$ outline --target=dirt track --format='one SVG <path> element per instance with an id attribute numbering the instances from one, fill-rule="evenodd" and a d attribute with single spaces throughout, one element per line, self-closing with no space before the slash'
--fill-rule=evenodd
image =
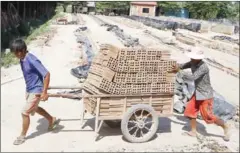
<path id="1" fill-rule="evenodd" d="M 123 152 L 132 151 L 136 152 L 143 151 L 147 152 L 173 151 L 195 152 L 206 151 L 239 151 L 239 129 L 233 127 L 231 141 L 226 143 L 222 139 L 223 132 L 221 128 L 214 125 L 207 125 L 201 121 L 198 122 L 199 132 L 201 135 L 199 139 L 183 136 L 182 133 L 189 128 L 186 126 L 187 120 L 182 116 L 178 115 L 168 118 L 160 118 L 159 130 L 156 137 L 152 141 L 141 144 L 132 144 L 125 141 L 122 137 L 120 129 L 112 129 L 105 125 L 102 128 L 100 132 L 100 140 L 94 141 L 95 136 L 93 131 L 94 125 L 93 117 L 89 115 L 85 116 L 88 120 L 83 130 L 80 129 L 80 119 L 81 101 L 77 101 L 66 99 L 58 99 L 50 98 L 47 102 L 39 104 L 52 114 L 62 119 L 59 128 L 55 131 L 51 133 L 47 133 L 47 121 L 36 115 L 31 118 L 31 123 L 28 135 L 28 139 L 22 146 L 12 146 L 14 139 L 19 135 L 21 128 L 21 119 L 20 112 L 24 102 L 25 89 L 24 80 L 22 79 L 1 86 L 1 137 L 2 141 L 1 145 L 2 151 L 35 151 L 39 152 L 50 151 L 60 152 L 61 151 L 67 152 L 74 151 L 94 151 L 114 152 L 118 151 Z M 33 41 L 29 47 L 30 52 L 38 56 L 51 73 L 51 85 L 74 85 L 78 85 L 78 80 L 70 74 L 70 69 L 77 66 L 81 53 L 81 49 L 79 49 L 73 32 L 80 26 L 77 25 L 52 25 L 57 31 L 54 36 L 49 42 L 49 46 L 39 47 L 39 41 Z M 238 80 L 215 69 L 211 68 L 212 81 L 215 89 L 235 103 L 237 102 L 239 89 L 238 84 Z M 109 43 L 120 47 L 124 47 L 112 32 L 107 32 L 105 27 L 100 27 L 90 16 L 82 15 L 83 20 L 85 20 L 88 30 L 86 33 L 96 47 L 103 43 Z M 139 38 L 141 44 L 148 46 L 160 47 L 163 45 L 155 39 L 148 36 L 142 31 L 147 28 L 139 29 L 121 24 L 112 20 L 108 17 L 100 17 L 107 21 L 118 25 L 131 35 Z M 1 75 L 2 81 L 12 78 L 22 76 L 19 65 L 1 71 L 7 76 Z M 187 60 L 183 54 L 177 51 L 173 51 L 172 58 L 177 59 L 180 63 Z M 166 34 L 170 34 L 167 32 L 160 32 L 156 34 Z M 154 31 L 154 29 L 148 28 L 148 30 Z M 205 139 L 202 135 L 207 136 Z M 222 88 L 223 86 L 229 88 Z M 226 78 L 228 81 L 224 81 Z"/>

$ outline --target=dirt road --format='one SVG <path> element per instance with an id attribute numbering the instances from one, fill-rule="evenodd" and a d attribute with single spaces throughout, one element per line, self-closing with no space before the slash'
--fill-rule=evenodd
<path id="1" fill-rule="evenodd" d="M 55 116 L 61 118 L 60 126 L 53 132 L 47 132 L 47 121 L 41 117 L 37 115 L 31 118 L 31 123 L 28 135 L 28 140 L 23 144 L 19 146 L 14 146 L 12 141 L 20 134 L 21 126 L 21 117 L 20 112 L 25 101 L 24 97 L 25 93 L 25 88 L 24 79 L 18 80 L 1 86 L 1 145 L 2 151 L 22 151 L 43 152 L 47 151 L 62 152 L 78 151 L 76 152 L 90 151 L 94 152 L 99 151 L 109 152 L 124 151 L 146 152 L 151 151 L 155 152 L 164 151 L 191 151 L 195 152 L 204 151 L 215 151 L 221 149 L 224 151 L 228 150 L 235 151 L 239 149 L 239 129 L 233 128 L 233 133 L 231 141 L 227 143 L 222 140 L 223 132 L 221 128 L 213 125 L 208 125 L 206 129 L 206 124 L 201 121 L 198 124 L 200 134 L 208 137 L 206 139 L 201 137 L 198 139 L 181 135 L 188 127 L 186 124 L 187 120 L 179 114 L 169 118 L 160 118 L 160 123 L 157 135 L 152 141 L 141 144 L 133 144 L 126 142 L 122 136 L 120 129 L 112 129 L 105 125 L 102 128 L 100 132 L 100 140 L 94 141 L 95 135 L 93 131 L 94 125 L 94 121 L 92 116 L 86 114 L 86 120 L 84 129 L 80 130 L 80 119 L 81 101 L 76 100 L 60 99 L 51 98 L 46 102 L 39 104 Z M 73 32 L 79 26 L 75 25 L 60 25 L 52 27 L 56 28 L 57 32 L 49 43 L 49 46 L 39 47 L 37 43 L 33 41 L 29 47 L 30 51 L 41 59 L 51 73 L 51 81 L 50 85 L 78 85 L 77 79 L 70 74 L 70 69 L 77 66 L 76 61 L 78 61 L 81 53 L 77 43 Z M 88 35 L 93 42 L 97 45 L 104 43 L 110 43 L 120 47 L 123 45 L 121 43 L 114 34 L 106 31 L 106 28 L 98 26 L 93 19 L 86 15 L 82 15 L 88 29 Z M 8 77 L 12 78 L 21 76 L 21 72 L 18 65 L 2 71 L 9 76 L 2 77 L 5 79 Z M 145 42 L 147 44 L 152 42 L 157 43 L 152 38 L 148 38 Z M 140 40 L 145 35 L 139 34 Z"/>

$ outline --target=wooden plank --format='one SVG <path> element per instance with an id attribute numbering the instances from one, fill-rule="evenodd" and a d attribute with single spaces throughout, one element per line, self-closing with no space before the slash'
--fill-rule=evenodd
<path id="1" fill-rule="evenodd" d="M 158 99 L 152 98 L 152 102 L 155 103 L 153 102 L 158 102 L 159 100 L 160 104 L 162 102 L 169 101 L 173 98 L 164 98 L 166 99 L 162 98 L 156 98 Z M 144 102 L 149 102 L 149 99 L 139 100 L 141 99 L 130 99 L 132 100 L 127 100 L 127 102 L 141 102 L 139 101 Z"/>
<path id="2" fill-rule="evenodd" d="M 98 126 L 99 117 L 99 113 L 100 107 L 99 108 L 100 104 L 101 98 L 97 98 L 97 102 L 96 111 L 95 126 L 95 132 L 97 132 Z"/>
<path id="3" fill-rule="evenodd" d="M 100 110 L 100 115 L 106 115 L 110 114 L 108 115 L 113 114 L 122 114 L 122 111 L 114 111 L 104 110 Z"/>
<path id="4" fill-rule="evenodd" d="M 125 97 L 123 101 L 124 103 L 123 108 L 123 112 L 126 112 L 127 108 L 127 97 Z"/>
<path id="5" fill-rule="evenodd" d="M 171 104 L 166 104 L 162 105 L 153 105 L 154 107 L 159 108 L 165 108 L 170 109 L 171 108 Z"/>
<path id="6" fill-rule="evenodd" d="M 121 111 L 122 109 L 122 107 L 120 107 L 114 108 L 110 107 L 108 108 L 100 108 L 101 111 L 106 111 L 104 110 L 113 111 Z"/>
<path id="7" fill-rule="evenodd" d="M 150 94 L 152 93 L 148 94 L 144 94 L 128 95 L 127 94 L 121 95 L 114 95 L 110 94 L 94 95 L 87 95 L 82 97 L 82 98 L 84 97 L 88 98 L 86 97 L 91 98 L 89 97 L 96 98 L 105 98 L 103 97 L 107 98 L 118 97 L 118 98 L 129 97 L 141 97 L 156 96 L 172 96 L 175 94 L 172 92 L 173 93 L 169 92 L 167 93 L 160 93 Z"/>
<path id="8" fill-rule="evenodd" d="M 113 118 L 117 119 L 121 119 L 122 113 L 120 114 L 121 113 L 117 114 L 112 114 L 106 113 L 108 114 L 102 114 L 100 115 L 102 116 L 98 117 L 102 119 L 105 118 L 105 120 L 110 120 L 107 118 L 111 118 L 109 119 Z"/>

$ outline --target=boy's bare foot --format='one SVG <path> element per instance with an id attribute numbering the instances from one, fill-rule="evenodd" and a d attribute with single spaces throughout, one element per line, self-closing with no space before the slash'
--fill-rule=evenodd
<path id="1" fill-rule="evenodd" d="M 224 138 L 222 138 L 226 141 L 229 141 L 230 140 L 230 136 L 229 125 L 225 124 L 223 130 L 224 128 Z"/>
<path id="2" fill-rule="evenodd" d="M 191 131 L 187 132 L 185 132 L 182 134 L 186 136 L 197 137 L 197 132 Z"/>
<path id="3" fill-rule="evenodd" d="M 54 116 L 52 120 L 49 124 L 48 130 L 50 131 L 54 130 L 55 127 L 59 124 L 60 120 L 61 119 L 58 119 L 55 117 Z"/>

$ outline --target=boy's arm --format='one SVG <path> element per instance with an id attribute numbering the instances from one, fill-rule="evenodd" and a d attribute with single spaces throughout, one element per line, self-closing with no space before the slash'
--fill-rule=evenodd
<path id="1" fill-rule="evenodd" d="M 47 91 L 49 87 L 50 77 L 50 73 L 48 72 L 44 78 L 44 86 L 42 96 L 42 100 L 44 101 L 48 99 Z"/>
<path id="2" fill-rule="evenodd" d="M 43 91 L 41 97 L 43 101 L 46 101 L 48 98 L 47 91 L 49 86 L 50 78 L 50 74 L 49 72 L 38 59 L 33 59 L 35 60 L 30 60 L 31 65 L 35 68 L 34 69 L 44 78 L 43 84 L 44 83 Z"/>

